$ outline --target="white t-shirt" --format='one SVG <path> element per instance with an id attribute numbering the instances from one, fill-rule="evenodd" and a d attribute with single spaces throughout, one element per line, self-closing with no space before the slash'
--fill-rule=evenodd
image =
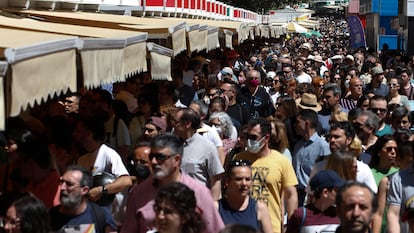
<path id="1" fill-rule="evenodd" d="M 91 171 L 93 175 L 99 172 L 105 171 L 114 175 L 117 177 L 124 175 L 129 175 L 128 171 L 124 165 L 120 156 L 115 150 L 104 144 L 102 144 L 97 151 L 85 154 L 78 159 L 78 165 L 79 165 Z"/>

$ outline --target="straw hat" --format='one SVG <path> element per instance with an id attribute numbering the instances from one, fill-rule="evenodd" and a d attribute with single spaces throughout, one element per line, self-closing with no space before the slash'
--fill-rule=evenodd
<path id="1" fill-rule="evenodd" d="M 319 112 L 322 108 L 322 106 L 318 103 L 316 95 L 309 93 L 304 93 L 301 98 L 296 99 L 296 103 L 298 106 L 299 107 L 303 109 L 310 109 L 316 111 L 314 112 Z"/>

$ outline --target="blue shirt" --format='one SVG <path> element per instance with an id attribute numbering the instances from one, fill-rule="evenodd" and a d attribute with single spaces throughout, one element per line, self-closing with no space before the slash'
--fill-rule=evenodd
<path id="1" fill-rule="evenodd" d="M 299 184 L 298 185 L 298 189 L 304 189 L 308 184 L 310 177 L 311 172 L 314 165 L 317 159 L 322 156 L 326 156 L 330 154 L 329 144 L 323 139 L 315 132 L 309 139 L 307 142 L 303 139 L 297 142 L 294 148 L 293 159 L 293 164 Z"/>

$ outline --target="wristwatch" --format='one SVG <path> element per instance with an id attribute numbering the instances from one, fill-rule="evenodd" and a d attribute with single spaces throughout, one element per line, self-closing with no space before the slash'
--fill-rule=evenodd
<path id="1" fill-rule="evenodd" d="M 108 192 L 108 191 L 105 185 L 103 185 L 102 188 L 102 194 L 107 194 Z"/>

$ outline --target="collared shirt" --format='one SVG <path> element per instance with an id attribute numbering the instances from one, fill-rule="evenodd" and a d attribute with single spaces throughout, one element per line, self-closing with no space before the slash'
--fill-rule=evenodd
<path id="1" fill-rule="evenodd" d="M 224 169 L 220 161 L 219 155 L 217 149 L 212 142 L 197 133 L 195 133 L 192 137 L 187 139 L 184 145 L 184 149 L 181 164 L 181 169 L 188 175 L 206 185 L 206 187 L 210 187 L 210 177 L 212 177 L 224 173 Z"/>
<path id="2" fill-rule="evenodd" d="M 120 233 L 126 233 L 145 232 L 151 229 L 153 229 L 155 221 L 155 213 L 153 209 L 154 200 L 153 200 L 160 187 L 154 186 L 154 178 L 151 176 L 131 189 L 128 199 L 124 223 Z M 205 187 L 204 185 L 190 177 L 185 173 L 181 173 L 179 182 L 185 184 L 193 190 L 197 203 L 197 207 L 202 211 L 202 218 L 206 224 L 206 228 L 204 233 L 216 233 L 224 228 L 224 224 L 214 203 L 210 190 Z"/>
<path id="3" fill-rule="evenodd" d="M 314 165 L 319 157 L 329 155 L 330 151 L 328 143 L 323 139 L 315 132 L 307 141 L 303 139 L 297 142 L 294 148 L 293 159 L 293 166 L 295 170 L 298 181 L 299 182 L 298 187 L 300 189 L 304 189 L 307 185 L 309 181 L 311 172 Z"/>
<path id="4" fill-rule="evenodd" d="M 340 101 L 340 106 L 344 109 L 348 110 L 349 111 L 355 108 L 356 108 L 356 107 L 358 100 L 356 100 L 352 99 L 351 95 L 349 95 L 349 96 L 345 98 L 341 98 Z"/>

